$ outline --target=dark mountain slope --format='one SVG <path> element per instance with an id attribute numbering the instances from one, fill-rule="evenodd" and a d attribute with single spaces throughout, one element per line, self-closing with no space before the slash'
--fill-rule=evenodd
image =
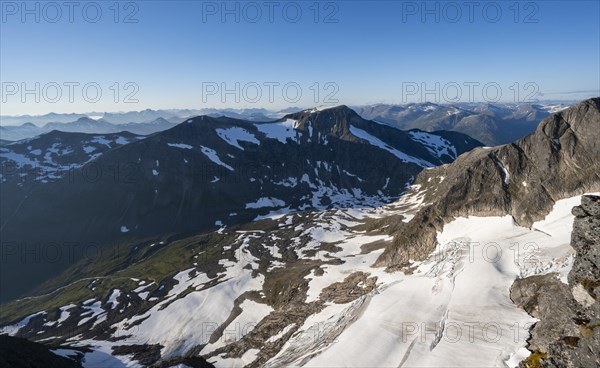
<path id="1" fill-rule="evenodd" d="M 72 368 L 83 367 L 80 363 L 75 360 L 60 356 L 52 352 L 45 346 L 39 343 L 26 340 L 22 338 L 0 335 L 0 368 L 36 368 L 40 367 L 49 368 Z"/>
<path id="2" fill-rule="evenodd" d="M 111 244 L 129 244 L 133 241 L 171 234 L 191 233 L 224 225 L 248 222 L 258 217 L 287 211 L 348 206 L 377 205 L 399 195 L 423 168 L 450 162 L 459 154 L 480 145 L 477 141 L 457 133 L 404 132 L 363 119 L 345 106 L 320 111 L 306 111 L 290 115 L 276 122 L 256 123 L 228 118 L 196 117 L 170 129 L 110 150 L 64 177 L 49 183 L 36 182 L 27 187 L 27 191 L 1 207 L 1 235 L 12 256 L 2 271 L 3 281 L 17 274 L 23 275 L 18 282 L 2 284 L 2 298 L 14 297 L 19 291 L 27 290 L 77 260 L 80 254 L 53 262 L 21 262 L 18 256 L 24 248 L 35 246 L 42 252 L 51 245 L 75 244 L 75 250 L 93 246 L 101 248 Z M 9 185 L 2 185 L 2 196 L 15 189 Z"/>

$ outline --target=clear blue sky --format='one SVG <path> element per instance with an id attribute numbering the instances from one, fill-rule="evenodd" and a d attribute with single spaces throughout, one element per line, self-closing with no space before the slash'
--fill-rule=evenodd
<path id="1" fill-rule="evenodd" d="M 118 15 L 112 2 L 77 2 L 71 22 L 68 8 L 60 0 L 61 12 L 44 2 L 27 2 L 29 14 L 20 2 L 2 1 L 0 67 L 3 97 L 1 114 L 41 114 L 52 112 L 126 111 L 150 108 L 259 107 L 274 109 L 290 106 L 308 106 L 332 103 L 359 104 L 380 102 L 397 103 L 426 100 L 445 103 L 454 101 L 460 88 L 461 100 L 495 100 L 498 86 L 504 101 L 522 100 L 528 97 L 543 99 L 580 99 L 600 94 L 600 10 L 598 1 L 543 1 L 515 3 L 511 1 L 481 2 L 471 11 L 465 2 L 340 1 L 328 2 L 298 1 L 290 4 L 282 1 L 230 2 L 225 4 L 233 13 L 224 15 L 223 2 L 181 1 L 146 1 L 120 2 Z M 235 90 L 235 82 L 240 84 L 239 103 L 234 93 L 222 95 L 221 86 Z M 39 104 L 34 93 L 24 95 L 22 87 L 33 89 L 40 82 Z M 132 91 L 138 102 L 124 103 L 126 96 Z M 70 100 L 68 82 L 78 83 Z M 88 89 L 84 99 L 82 88 L 87 83 L 97 83 Z M 280 83 L 272 87 L 273 99 L 269 100 L 269 82 Z M 315 82 L 321 90 L 315 103 Z M 96 98 L 94 89 L 99 87 L 103 96 Z M 480 83 L 471 87 L 472 95 L 469 99 L 469 82 Z M 435 91 L 423 96 L 422 87 Z M 295 97 L 298 87 L 303 95 L 298 101 Z M 128 15 L 137 23 L 125 23 Z M 287 82 L 288 94 L 284 97 L 283 87 Z M 115 82 L 121 94 L 115 97 Z M 483 92 L 483 86 L 490 83 L 492 87 Z M 257 97 L 257 84 L 263 94 Z M 97 7 L 103 13 L 96 18 Z M 57 98 L 57 84 L 62 94 Z"/>

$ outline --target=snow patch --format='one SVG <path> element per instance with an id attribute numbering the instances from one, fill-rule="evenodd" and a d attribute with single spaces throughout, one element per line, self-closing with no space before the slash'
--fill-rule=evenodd
<path id="1" fill-rule="evenodd" d="M 457 153 L 456 149 L 449 141 L 438 135 L 433 134 L 420 131 L 410 131 L 409 134 L 411 139 L 424 145 L 425 147 L 433 156 L 440 157 L 444 155 L 447 155 L 453 158 L 457 158 Z"/>
<path id="2" fill-rule="evenodd" d="M 221 161 L 221 160 L 217 154 L 216 151 L 210 148 L 202 146 L 200 146 L 201 148 L 202 153 L 208 157 L 211 161 L 217 164 L 226 168 L 231 171 L 235 170 L 230 166 Z"/>
<path id="3" fill-rule="evenodd" d="M 191 149 L 194 148 L 190 145 L 181 143 L 167 143 L 168 146 L 171 147 L 183 149 Z"/>
<path id="4" fill-rule="evenodd" d="M 244 150 L 244 148 L 238 143 L 241 141 L 247 142 L 259 145 L 260 143 L 256 137 L 245 129 L 238 127 L 230 127 L 232 128 L 220 129 L 216 129 L 217 135 L 229 144 L 239 149 Z"/>
<path id="5" fill-rule="evenodd" d="M 364 131 L 353 126 L 350 126 L 350 132 L 355 136 L 361 139 L 366 140 L 370 144 L 385 150 L 389 152 L 404 162 L 411 163 L 418 165 L 422 167 L 431 167 L 436 166 L 431 163 L 427 161 L 411 156 L 392 147 L 386 143 Z"/>
<path id="6" fill-rule="evenodd" d="M 247 203 L 246 206 L 247 209 L 251 208 L 253 209 L 269 207 L 273 208 L 274 207 L 281 207 L 285 206 L 285 202 L 279 199 L 270 197 L 261 197 L 256 201 L 251 203 Z"/>
<path id="7" fill-rule="evenodd" d="M 263 133 L 269 138 L 276 139 L 285 145 L 289 139 L 294 142 L 298 143 L 298 136 L 302 133 L 295 130 L 297 126 L 298 121 L 291 119 L 286 119 L 285 121 L 281 122 L 262 124 L 256 124 L 257 129 Z"/>

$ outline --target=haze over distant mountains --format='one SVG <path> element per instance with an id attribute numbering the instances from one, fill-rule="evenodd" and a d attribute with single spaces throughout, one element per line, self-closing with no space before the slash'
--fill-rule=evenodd
<path id="1" fill-rule="evenodd" d="M 423 104 L 393 105 L 380 104 L 354 108 L 364 118 L 384 123 L 404 130 L 409 129 L 421 129 L 426 131 L 449 130 L 460 132 L 468 135 L 490 146 L 508 143 L 520 138 L 534 131 L 540 121 L 553 113 L 563 110 L 568 106 L 561 104 L 535 104 L 525 103 L 515 104 L 463 103 L 451 105 L 442 105 L 431 103 L 421 103 Z"/>
<path id="2" fill-rule="evenodd" d="M 92 134 L 55 131 L 0 147 L 0 165 L 6 168 L 0 181 L 2 251 L 6 259 L 0 271 L 0 334 L 13 336 L 2 340 L 24 360 L 32 359 L 28 351 L 53 352 L 87 368 L 112 366 L 159 367 L 368 367 L 598 367 L 600 268 L 599 243 L 600 197 L 583 195 L 600 192 L 597 133 L 600 125 L 600 98 L 592 98 L 543 119 L 533 133 L 503 146 L 486 147 L 461 132 L 403 130 L 363 118 L 346 106 L 304 110 L 268 123 L 222 117 L 198 116 L 147 137 L 130 133 Z M 435 105 L 418 106 L 434 113 L 442 108 Z M 58 246 L 70 256 L 52 257 Z M 457 326 L 461 326 L 462 339 L 455 340 Z M 492 322 L 498 334 L 488 336 Z M 47 256 L 22 261 L 36 254 Z"/>
<path id="3" fill-rule="evenodd" d="M 567 107 L 565 104 L 547 103 L 461 103 L 450 105 L 436 104 L 428 102 L 408 105 L 381 104 L 351 107 L 364 118 L 386 124 L 403 130 L 418 129 L 427 131 L 448 130 L 464 133 L 489 146 L 511 142 L 533 131 L 539 122 L 544 118 Z M 15 141 L 36 136 L 54 130 L 69 132 L 104 134 L 125 131 L 140 135 L 147 135 L 168 129 L 190 117 L 203 115 L 215 117 L 223 116 L 250 121 L 272 121 L 280 118 L 286 114 L 301 111 L 301 108 L 292 107 L 276 111 L 259 108 L 245 109 L 216 109 L 210 108 L 198 109 L 148 110 L 117 113 L 61 114 L 52 113 L 39 116 L 1 116 L 0 139 L 4 141 Z"/>
<path id="4" fill-rule="evenodd" d="M 52 113 L 38 116 L 0 116 L 1 123 L 0 130 L 0 139 L 8 141 L 16 141 L 29 138 L 55 130 L 66 132 L 91 133 L 101 134 L 114 133 L 126 131 L 136 134 L 146 135 L 165 130 L 170 128 L 190 117 L 202 115 L 216 117 L 224 116 L 252 121 L 270 121 L 278 119 L 288 112 L 284 111 L 270 111 L 263 109 L 214 109 L 210 108 L 197 110 L 188 109 L 170 110 L 147 110 L 116 113 L 61 114 Z M 301 109 L 293 109 L 298 112 Z"/>

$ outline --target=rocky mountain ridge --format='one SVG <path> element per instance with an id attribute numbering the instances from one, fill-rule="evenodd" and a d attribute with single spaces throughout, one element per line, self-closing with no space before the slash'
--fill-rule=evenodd
<path id="1" fill-rule="evenodd" d="M 588 197 L 579 198 L 580 191 L 593 191 L 598 178 L 584 164 L 593 163 L 595 142 L 587 135 L 598 122 L 599 101 L 588 100 L 541 123 L 537 133 L 512 145 L 489 149 L 476 149 L 458 157 L 453 163 L 431 168 L 417 160 L 410 164 L 421 168 L 415 184 L 398 199 L 387 205 L 296 211 L 200 232 L 135 240 L 117 253 L 72 265 L 65 273 L 44 285 L 49 293 L 3 304 L 0 332 L 54 344 L 66 355 L 89 348 L 84 360 L 99 354 L 132 366 L 170 367 L 187 359 L 203 359 L 216 366 L 278 367 L 283 366 L 466 366 L 517 366 L 522 359 L 528 368 L 553 356 L 561 362 L 588 364 L 591 355 L 583 353 L 598 331 L 586 308 L 578 319 L 568 319 L 569 308 L 555 307 L 565 313 L 568 330 L 556 332 L 554 320 L 537 325 L 528 346 L 529 328 L 533 319 L 518 304 L 533 315 L 546 316 L 545 300 L 559 296 L 588 308 L 596 292 L 593 243 L 597 226 L 590 216 L 596 213 Z M 390 138 L 378 133 L 379 125 L 365 125 L 349 111 L 326 110 L 305 111 L 274 126 L 255 127 L 275 143 L 322 145 L 324 132 L 328 140 L 371 145 L 395 158 L 407 157 L 393 151 L 396 143 L 408 137 L 429 145 L 431 157 L 444 158 L 451 149 L 417 131 Z M 482 253 L 468 251 L 470 244 L 487 244 L 492 242 L 510 254 L 493 262 Z M 237 151 L 250 151 L 256 145 L 247 134 L 218 137 Z M 430 230 L 433 250 L 407 235 L 415 228 Z M 190 136 L 197 127 L 192 120 L 183 133 L 158 140 L 164 143 Z M 573 212 L 576 217 L 572 246 L 581 257 L 573 259 L 569 239 L 572 221 L 571 208 L 582 202 Z M 538 244 L 534 252 L 509 253 L 513 244 Z M 466 323 L 474 328 L 457 340 L 451 331 Z M 197 125 L 227 129 L 223 122 L 210 119 Z M 500 331 L 498 339 L 489 338 L 487 326 L 491 323 Z M 259 133 L 246 124 L 243 128 L 264 145 Z M 537 202 L 530 198 L 541 190 L 551 193 Z M 521 165 L 513 165 L 514 151 L 522 153 Z M 394 261 L 386 267 L 372 267 L 387 259 Z M 191 142 L 177 141 L 178 150 Z M 403 236 L 416 242 L 400 244 Z M 535 308 L 538 295 L 543 307 Z M 557 164 L 557 173 L 546 168 Z M 568 280 L 571 287 L 559 286 Z"/>
<path id="2" fill-rule="evenodd" d="M 547 368 L 570 367 L 593 367 L 600 366 L 600 196 L 584 196 L 580 205 L 573 208 L 574 220 L 571 244 L 576 252 L 573 266 L 568 275 L 568 284 L 563 283 L 553 274 L 526 277 L 515 281 L 511 288 L 511 299 L 539 321 L 533 326 L 527 348 L 533 353 L 519 367 L 524 368 L 540 367 Z"/>
<path id="3" fill-rule="evenodd" d="M 600 126 L 600 98 L 594 98 L 550 116 L 541 122 L 535 132 L 513 143 L 493 148 L 479 148 L 469 152 L 450 164 L 423 171 L 415 180 L 416 190 L 423 192 L 426 204 L 407 225 L 399 230 L 393 246 L 389 247 L 376 264 L 392 268 L 401 268 L 407 265 L 412 257 L 419 259 L 431 253 L 435 246 L 437 232 L 441 231 L 445 223 L 458 216 L 497 216 L 509 213 L 519 225 L 528 226 L 545 216 L 557 200 L 581 194 L 600 190 L 600 163 L 594 157 L 600 157 L 600 148 L 597 137 Z"/>

